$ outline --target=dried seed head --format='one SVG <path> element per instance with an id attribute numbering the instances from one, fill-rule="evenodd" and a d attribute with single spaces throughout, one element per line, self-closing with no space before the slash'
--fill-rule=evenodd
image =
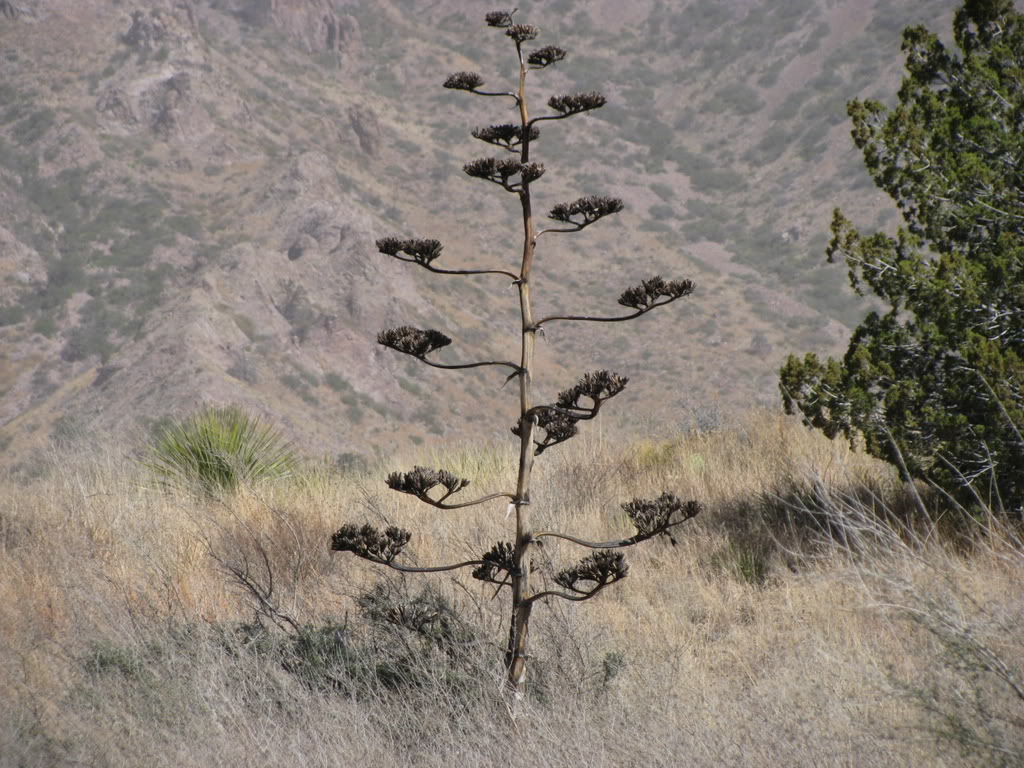
<path id="1" fill-rule="evenodd" d="M 527 24 L 513 24 L 506 30 L 506 35 L 513 39 L 517 43 L 521 43 L 525 41 L 535 39 L 539 34 L 539 29 L 535 26 Z"/>
<path id="2" fill-rule="evenodd" d="M 512 26 L 512 12 L 502 11 L 494 11 L 486 14 L 485 19 L 487 24 L 492 27 L 504 28 Z"/>
<path id="3" fill-rule="evenodd" d="M 411 539 L 411 532 L 392 525 L 382 532 L 368 524 L 361 526 L 346 524 L 331 537 L 331 551 L 352 552 L 358 556 L 377 563 L 390 564 Z"/>
<path id="4" fill-rule="evenodd" d="M 571 388 L 560 392 L 556 401 L 558 407 L 568 409 L 581 409 L 586 407 L 580 405 L 579 398 L 586 397 L 592 399 L 594 407 L 622 392 L 629 380 L 628 378 L 607 370 L 600 370 L 595 372 L 585 374 L 578 383 Z"/>
<path id="5" fill-rule="evenodd" d="M 396 256 L 399 252 L 403 250 L 403 246 L 406 241 L 404 239 L 396 237 L 386 237 L 377 240 L 376 245 L 379 251 L 385 255 Z"/>
<path id="6" fill-rule="evenodd" d="M 543 164 L 539 163 L 528 163 L 521 166 L 520 172 L 523 183 L 530 183 L 539 179 L 545 173 L 545 168 Z"/>
<path id="7" fill-rule="evenodd" d="M 673 300 L 684 297 L 692 293 L 694 289 L 694 284 L 691 280 L 667 281 L 659 276 L 655 276 L 643 281 L 640 285 L 632 287 L 623 292 L 618 301 L 619 304 L 639 310 L 648 310 L 660 299 L 666 299 Z"/>
<path id="8" fill-rule="evenodd" d="M 532 52 L 528 55 L 527 60 L 528 64 L 537 67 L 545 67 L 556 62 L 563 60 L 567 55 L 567 51 L 556 46 L 547 46 Z"/>
<path id="9" fill-rule="evenodd" d="M 499 542 L 480 558 L 485 562 L 472 571 L 473 578 L 490 583 L 501 583 L 505 580 L 503 573 L 511 573 L 514 569 L 514 549 L 512 544 L 508 542 Z"/>
<path id="10" fill-rule="evenodd" d="M 669 527 L 693 518 L 702 511 L 701 505 L 696 501 L 683 502 L 674 494 L 667 492 L 652 500 L 636 498 L 621 505 L 636 528 L 639 537 L 648 538 L 660 534 L 667 535 L 674 545 L 675 541 L 668 530 Z"/>
<path id="11" fill-rule="evenodd" d="M 414 261 L 422 265 L 428 265 L 440 256 L 443 248 L 439 240 L 409 238 L 405 239 L 394 237 L 387 237 L 376 240 L 376 246 L 381 253 L 404 260 L 397 254 L 405 253 Z"/>
<path id="12" fill-rule="evenodd" d="M 538 418 L 538 427 L 545 430 L 548 444 L 538 447 L 537 454 L 541 453 L 546 447 L 568 440 L 578 434 L 577 420 L 566 414 L 549 411 L 542 411 Z"/>
<path id="13" fill-rule="evenodd" d="M 535 442 L 535 455 L 539 455 L 548 448 L 570 439 L 578 434 L 578 419 L 568 414 L 549 410 L 540 410 L 537 416 L 537 427 L 545 432 L 544 439 Z M 522 436 L 521 422 L 517 424 L 510 429 L 517 438 Z"/>
<path id="14" fill-rule="evenodd" d="M 565 589 L 582 594 L 592 594 L 602 587 L 626 577 L 628 573 L 628 567 L 621 553 L 608 550 L 600 550 L 580 560 L 575 566 L 564 569 L 554 577 L 554 581 Z M 581 586 L 580 582 L 588 582 Z"/>
<path id="15" fill-rule="evenodd" d="M 412 471 L 404 473 L 395 471 L 387 476 L 386 483 L 391 489 L 420 497 L 426 496 L 428 492 L 439 485 L 444 487 L 447 491 L 446 496 L 456 493 L 469 485 L 470 481 L 466 479 L 460 478 L 445 470 L 437 470 L 416 466 Z"/>
<path id="16" fill-rule="evenodd" d="M 624 208 L 621 200 L 617 198 L 597 196 L 588 196 L 577 199 L 571 203 L 561 203 L 554 206 L 549 213 L 549 218 L 583 227 L 588 225 L 605 216 L 619 212 Z"/>
<path id="17" fill-rule="evenodd" d="M 423 330 L 405 326 L 382 331 L 378 334 L 377 343 L 415 357 L 420 358 L 451 343 L 451 338 L 435 330 Z"/>
<path id="18" fill-rule="evenodd" d="M 472 91 L 482 86 L 484 82 L 481 76 L 474 72 L 457 72 L 450 75 L 442 86 L 449 89 Z"/>
<path id="19" fill-rule="evenodd" d="M 532 176 L 530 180 L 534 180 L 543 174 L 543 166 L 538 164 L 529 164 L 525 166 L 517 160 L 510 158 L 504 159 L 482 158 L 467 163 L 463 168 L 464 172 L 471 177 L 482 178 L 503 185 L 507 185 L 511 177 L 524 171 L 528 176 Z"/>
<path id="20" fill-rule="evenodd" d="M 464 172 L 471 177 L 489 179 L 495 177 L 497 160 L 493 158 L 481 158 L 466 163 L 463 167 Z"/>
<path id="21" fill-rule="evenodd" d="M 549 107 L 564 115 L 570 115 L 599 108 L 605 105 L 606 99 L 603 95 L 597 92 L 588 92 L 584 93 L 570 94 L 551 97 L 548 103 Z"/>
<path id="22" fill-rule="evenodd" d="M 509 149 L 522 144 L 523 130 L 521 125 L 509 124 L 499 124 L 476 129 L 471 134 L 476 138 L 489 143 Z M 532 125 L 529 130 L 529 138 L 532 142 L 539 137 L 539 129 Z"/>

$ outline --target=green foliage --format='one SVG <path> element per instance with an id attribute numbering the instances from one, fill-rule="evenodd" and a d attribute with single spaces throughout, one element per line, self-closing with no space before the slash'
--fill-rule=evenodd
<path id="1" fill-rule="evenodd" d="M 869 452 L 898 466 L 905 475 L 931 481 L 965 505 L 979 503 L 1019 516 L 1024 512 L 1024 225 L 1024 185 L 1019 160 L 1024 154 L 1024 134 L 1019 130 L 1024 98 L 1020 83 L 1024 62 L 1024 17 L 1006 0 L 968 0 L 955 14 L 954 31 L 959 56 L 923 27 L 907 28 L 903 36 L 907 74 L 892 110 L 873 100 L 851 102 L 853 137 L 876 184 L 898 203 L 905 225 L 894 235 L 860 233 L 837 209 L 833 222 L 829 257 L 844 256 L 853 288 L 876 295 L 889 309 L 870 314 L 855 331 L 843 361 L 790 357 L 780 376 L 787 411 L 801 410 L 809 422 L 830 436 L 862 437 Z"/>
<path id="2" fill-rule="evenodd" d="M 351 386 L 341 376 L 334 372 L 329 372 L 324 375 L 324 381 L 329 388 L 340 393 L 351 391 Z"/>
<path id="3" fill-rule="evenodd" d="M 175 421 L 163 427 L 150 446 L 146 464 L 166 481 L 201 493 L 232 492 L 242 485 L 249 485 L 262 480 L 279 478 L 292 474 L 298 463 L 298 458 L 290 443 L 272 426 L 261 423 L 258 418 L 237 407 L 209 407 L 182 421 Z"/>

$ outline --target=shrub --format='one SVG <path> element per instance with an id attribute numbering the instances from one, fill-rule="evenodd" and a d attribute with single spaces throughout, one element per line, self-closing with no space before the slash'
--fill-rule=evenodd
<path id="1" fill-rule="evenodd" d="M 173 421 L 163 428 L 150 446 L 146 464 L 165 481 L 201 493 L 233 492 L 240 486 L 289 475 L 297 466 L 298 458 L 290 443 L 272 426 L 261 423 L 258 418 L 235 406 L 223 407 L 208 407 L 182 421 Z"/>
<path id="2" fill-rule="evenodd" d="M 1007 0 L 969 0 L 954 16 L 954 34 L 960 57 L 923 26 L 904 31 L 907 74 L 894 109 L 872 100 L 850 102 L 854 139 L 877 186 L 890 195 L 900 207 L 905 224 L 894 237 L 882 232 L 863 234 L 837 209 L 833 219 L 829 258 L 844 257 L 854 289 L 873 293 L 888 309 L 869 314 L 855 331 L 843 360 L 791 356 L 782 371 L 780 385 L 788 411 L 799 410 L 810 424 L 832 437 L 843 434 L 899 469 L 904 478 L 926 480 L 966 507 L 988 506 L 1019 519 L 1024 515 L 1024 232 L 1024 201 L 1019 169 L 1005 160 L 1024 151 L 1021 131 L 1008 129 L 1024 109 L 1018 74 L 1024 63 L 1024 16 Z"/>

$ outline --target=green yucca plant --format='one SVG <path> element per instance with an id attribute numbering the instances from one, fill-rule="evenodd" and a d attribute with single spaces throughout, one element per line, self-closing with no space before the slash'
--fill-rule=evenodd
<path id="1" fill-rule="evenodd" d="M 205 408 L 189 417 L 164 427 L 149 448 L 146 464 L 167 482 L 203 493 L 233 492 L 242 484 L 248 485 L 260 480 L 286 476 L 294 470 L 299 459 L 291 444 L 273 426 L 262 423 L 259 418 L 236 406 Z"/>

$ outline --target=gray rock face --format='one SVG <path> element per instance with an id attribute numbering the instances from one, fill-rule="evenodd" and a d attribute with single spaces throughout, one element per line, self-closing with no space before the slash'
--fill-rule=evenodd
<path id="1" fill-rule="evenodd" d="M 304 51 L 311 52 L 349 53 L 359 44 L 358 23 L 350 16 L 337 13 L 333 0 L 228 0 L 222 4 L 237 18 L 248 25 L 259 28 L 273 27 L 295 43 Z"/>
<path id="2" fill-rule="evenodd" d="M 381 132 L 376 115 L 370 107 L 355 105 L 349 108 L 348 113 L 351 127 L 357 138 L 362 151 L 371 157 L 378 156 Z"/>

